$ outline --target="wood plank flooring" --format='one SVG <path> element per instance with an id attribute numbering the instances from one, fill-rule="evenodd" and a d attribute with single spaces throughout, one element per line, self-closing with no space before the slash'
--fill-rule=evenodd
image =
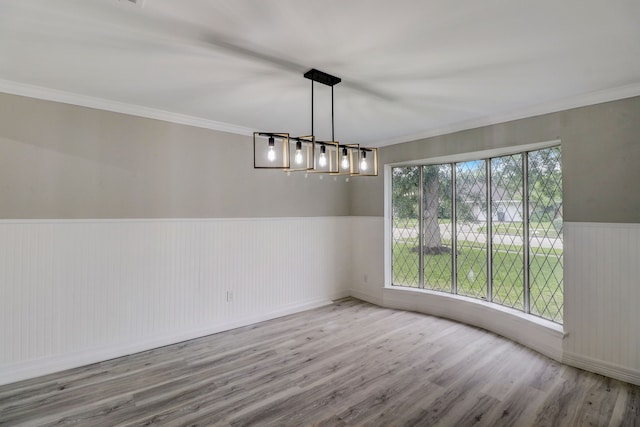
<path id="1" fill-rule="evenodd" d="M 640 387 L 562 365 L 537 353 L 483 330 L 427 315 L 382 308 L 350 298 L 324 307 L 178 344 L 22 382 L 0 387 L 0 425 L 51 426 L 71 425 L 92 426 L 136 426 L 143 425 L 196 426 L 222 425 L 243 426 L 349 426 L 353 425 L 398 426 L 640 426 Z"/>

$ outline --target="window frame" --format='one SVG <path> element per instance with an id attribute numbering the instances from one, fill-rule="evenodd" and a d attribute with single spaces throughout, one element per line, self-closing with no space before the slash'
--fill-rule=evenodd
<path id="1" fill-rule="evenodd" d="M 456 184 L 455 177 L 456 164 L 465 162 L 483 160 L 489 173 L 491 172 L 491 159 L 499 157 L 522 154 L 523 181 L 522 188 L 525 193 L 523 199 L 523 266 L 529 266 L 525 268 L 523 288 L 524 293 L 523 310 L 494 302 L 492 297 L 488 300 L 476 299 L 503 309 L 509 309 L 561 325 L 564 316 L 560 316 L 560 321 L 548 318 L 531 312 L 530 286 L 529 282 L 530 262 L 529 258 L 531 249 L 529 235 L 528 176 L 528 153 L 554 147 L 558 147 L 562 150 L 561 140 L 557 139 L 538 143 L 518 145 L 509 147 L 415 160 L 384 164 L 384 188 L 385 194 L 384 203 L 385 227 L 384 240 L 385 276 L 384 287 L 388 289 L 401 289 L 410 291 L 433 292 L 439 295 L 447 295 L 466 298 L 457 292 L 456 280 L 452 277 L 451 292 L 427 289 L 424 288 L 424 263 L 421 259 L 418 273 L 419 281 L 418 288 L 397 285 L 393 285 L 393 246 L 394 242 L 392 174 L 393 168 L 416 166 L 420 167 L 420 188 L 422 184 L 422 172 L 424 166 L 437 166 L 445 164 L 452 164 L 452 186 Z M 488 242 L 492 241 L 491 225 L 492 221 L 488 216 L 487 225 L 487 232 Z M 488 280 L 487 291 L 490 298 L 492 291 L 492 280 Z M 452 268 L 456 268 L 457 256 L 452 256 Z M 456 221 L 452 221 L 452 233 L 456 233 Z M 489 174 L 486 180 L 487 185 L 491 186 L 491 178 Z M 493 251 L 489 242 L 487 250 L 488 254 Z M 454 189 L 452 195 L 454 202 L 454 212 L 456 195 Z M 423 221 L 423 213 L 419 214 L 419 223 Z M 487 265 L 491 275 L 492 262 Z M 492 200 L 488 199 L 486 204 L 490 205 Z M 423 245 L 419 243 L 421 254 Z M 423 228 L 420 224 L 419 235 Z M 453 243 L 457 240 L 454 236 Z M 452 212 L 452 218 L 456 213 Z M 492 255 L 488 255 L 489 261 Z"/>

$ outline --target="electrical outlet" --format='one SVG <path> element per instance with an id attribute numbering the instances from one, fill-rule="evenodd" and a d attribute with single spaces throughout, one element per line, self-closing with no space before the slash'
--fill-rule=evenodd
<path id="1" fill-rule="evenodd" d="M 363 282 L 366 283 L 368 283 L 368 275 L 366 274 L 364 274 L 363 278 Z"/>
<path id="2" fill-rule="evenodd" d="M 231 291 L 227 291 L 226 294 L 226 298 L 227 302 L 233 302 L 233 292 Z"/>

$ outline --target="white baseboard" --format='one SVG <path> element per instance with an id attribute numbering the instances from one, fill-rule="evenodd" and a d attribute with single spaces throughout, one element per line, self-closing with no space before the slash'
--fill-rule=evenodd
<path id="1" fill-rule="evenodd" d="M 383 301 L 382 299 L 378 297 L 362 291 L 352 289 L 350 292 L 350 296 L 351 296 L 360 300 L 368 302 L 379 306 L 384 306 Z"/>
<path id="2" fill-rule="evenodd" d="M 302 217 L 298 218 L 253 218 L 21 220 L 0 220 L 0 281 L 0 384 L 48 374 L 206 335 L 312 308 L 348 294 L 344 291 L 349 280 L 350 217 Z M 306 255 L 282 273 L 281 266 L 302 250 Z M 308 239 L 298 239 L 300 232 L 308 233 Z"/>
<path id="3" fill-rule="evenodd" d="M 562 362 L 568 365 L 582 369 L 633 384 L 640 385 L 640 370 L 629 369 L 618 365 L 595 359 L 582 355 L 567 351 L 564 351 Z"/>
<path id="4" fill-rule="evenodd" d="M 241 327 L 327 305 L 332 301 L 349 296 L 381 306 L 386 306 L 384 300 L 367 292 L 353 289 L 336 293 L 329 298 L 319 298 L 288 306 L 263 314 L 195 330 L 183 331 L 162 337 L 135 343 L 124 343 L 120 346 L 96 348 L 72 354 L 60 355 L 5 366 L 0 373 L 0 385 L 3 385 L 87 365 L 152 349 Z M 536 344 L 521 342 L 526 340 L 514 339 L 525 345 L 565 364 L 633 384 L 640 385 L 640 371 L 627 368 L 567 351 L 562 352 L 561 358 L 554 346 L 546 348 L 540 342 Z M 413 307 L 405 308 L 418 311 Z"/>
<path id="5" fill-rule="evenodd" d="M 384 307 L 403 309 L 450 318 L 454 320 L 479 326 L 497 333 L 522 344 L 547 356 L 568 365 L 640 386 L 640 371 L 628 368 L 567 351 L 557 348 L 562 335 L 557 331 L 548 331 L 534 340 L 527 334 L 520 336 L 514 336 L 516 332 L 512 327 L 505 331 L 504 327 L 492 328 L 490 322 L 484 322 L 480 325 L 476 322 L 468 322 L 461 318 L 465 315 L 456 311 L 444 316 L 442 312 L 434 313 L 430 312 L 428 305 L 416 303 L 415 297 L 410 300 L 404 300 L 397 295 L 391 299 L 382 299 L 364 291 L 352 289 L 350 293 L 352 297 Z M 523 325 L 521 323 L 517 330 L 522 330 Z M 536 336 L 541 334 L 538 326 Z M 550 340 L 544 336 L 550 336 Z"/>
<path id="6" fill-rule="evenodd" d="M 363 290 L 351 289 L 351 296 L 383 307 L 419 312 L 445 318 L 483 328 L 519 343 L 557 361 L 562 361 L 562 340 L 564 335 L 560 326 L 540 319 L 530 318 L 514 310 L 498 307 L 463 297 L 445 295 L 424 291 L 387 288 L 383 290 L 382 299 Z"/>
<path id="7" fill-rule="evenodd" d="M 414 311 L 446 318 L 485 329 L 510 339 L 558 361 L 562 361 L 562 344 L 564 333 L 561 326 L 545 320 L 526 315 L 518 311 L 477 300 L 456 295 L 452 295 L 424 290 L 397 288 L 384 288 L 384 306 Z"/>
<path id="8" fill-rule="evenodd" d="M 637 306 L 640 299 L 640 288 L 638 280 L 640 276 L 640 223 L 596 223 L 564 222 L 564 322 L 570 334 L 563 346 L 565 363 L 639 385 L 640 371 L 640 335 L 637 330 L 640 323 L 640 311 Z"/>
<path id="9" fill-rule="evenodd" d="M 277 318 L 330 304 L 334 300 L 349 296 L 349 292 L 343 291 L 330 296 L 330 298 L 318 298 L 280 308 L 276 310 L 258 315 L 195 330 L 182 331 L 144 341 L 139 341 L 132 343 L 123 343 L 119 346 L 112 346 L 89 349 L 72 354 L 53 355 L 49 357 L 17 363 L 12 365 L 5 365 L 0 371 L 0 385 L 12 383 L 96 363 L 189 340 Z"/>

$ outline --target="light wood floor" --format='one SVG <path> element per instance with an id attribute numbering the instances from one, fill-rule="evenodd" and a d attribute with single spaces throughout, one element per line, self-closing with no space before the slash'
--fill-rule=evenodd
<path id="1" fill-rule="evenodd" d="M 562 365 L 510 341 L 480 329 L 429 316 L 377 307 L 354 299 L 346 299 L 329 306 L 198 339 L 36 379 L 0 387 L 0 425 L 66 425 L 101 426 L 128 425 L 239 425 L 344 426 L 348 425 L 491 426 L 640 426 L 640 388 Z"/>

